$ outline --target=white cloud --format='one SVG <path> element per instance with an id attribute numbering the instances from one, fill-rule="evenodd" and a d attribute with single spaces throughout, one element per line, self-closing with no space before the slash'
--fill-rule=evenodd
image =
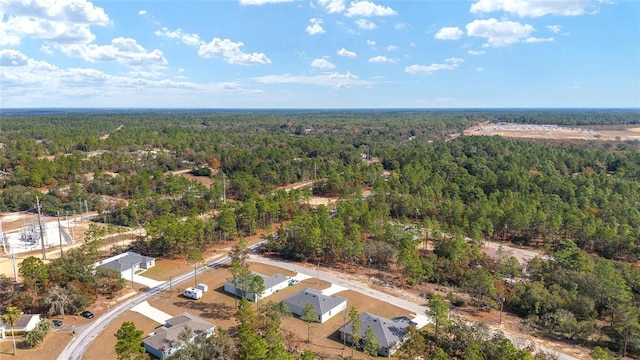
<path id="1" fill-rule="evenodd" d="M 49 44 L 42 44 L 40 48 L 41 51 L 48 55 L 52 55 L 53 54 L 53 50 L 51 48 Z"/>
<path id="2" fill-rule="evenodd" d="M 330 13 L 340 13 L 345 10 L 345 7 L 344 0 L 318 0 L 318 3 L 322 6 Z"/>
<path id="3" fill-rule="evenodd" d="M 252 79 L 259 83 L 266 84 L 301 84 L 325 86 L 332 87 L 336 89 L 373 84 L 372 82 L 358 79 L 359 77 L 349 72 L 343 74 L 339 73 L 332 73 L 313 76 L 297 76 L 289 74 L 277 75 L 270 75 L 259 77 Z"/>
<path id="4" fill-rule="evenodd" d="M 467 35 L 469 36 L 482 37 L 487 39 L 487 43 L 483 46 L 496 47 L 506 46 L 517 43 L 527 38 L 529 38 L 531 33 L 535 30 L 532 25 L 505 20 L 506 21 L 499 21 L 493 17 L 489 19 L 476 20 L 466 25 Z"/>
<path id="5" fill-rule="evenodd" d="M 484 71 L 484 68 L 480 67 L 478 67 L 475 69 L 477 72 L 481 72 Z"/>
<path id="6" fill-rule="evenodd" d="M 145 10 L 141 10 L 137 12 L 139 13 L 138 14 L 142 16 L 147 15 L 147 11 Z"/>
<path id="7" fill-rule="evenodd" d="M 436 71 L 445 70 L 452 70 L 458 67 L 456 64 L 432 64 L 427 66 L 423 65 L 412 65 L 405 68 L 405 72 L 412 74 L 430 74 Z"/>
<path id="8" fill-rule="evenodd" d="M 516 14 L 521 17 L 539 17 L 547 15 L 572 16 L 584 15 L 585 14 L 594 13 L 598 11 L 598 3 L 602 3 L 605 1 L 579 0 L 563 1 L 539 0 L 479 0 L 471 6 L 470 11 L 473 13 L 487 13 L 491 12 L 502 11 L 513 14 Z"/>
<path id="9" fill-rule="evenodd" d="M 376 24 L 372 22 L 365 19 L 357 19 L 359 20 L 355 21 L 356 25 L 361 29 L 366 30 L 372 30 L 376 28 L 377 28 Z"/>
<path id="10" fill-rule="evenodd" d="M 330 70 L 335 68 L 335 65 L 325 59 L 314 59 L 311 64 L 311 66 L 317 68 L 325 70 Z"/>
<path id="11" fill-rule="evenodd" d="M 263 64 L 268 64 L 272 62 L 264 53 L 243 53 L 240 48 L 245 44 L 241 42 L 234 42 L 229 39 L 222 39 L 214 37 L 211 42 L 202 44 L 199 48 L 198 55 L 203 58 L 222 58 L 230 64 L 248 65 Z"/>
<path id="12" fill-rule="evenodd" d="M 485 53 L 485 51 L 478 51 L 472 50 L 468 50 L 467 52 L 468 54 L 473 56 L 484 55 Z"/>
<path id="13" fill-rule="evenodd" d="M 154 79 L 160 78 L 164 76 L 165 75 L 161 72 L 157 71 L 132 71 L 127 74 L 128 76 L 133 77 L 138 77 Z"/>
<path id="14" fill-rule="evenodd" d="M 23 38 L 34 38 L 47 40 L 59 43 L 89 43 L 95 39 L 95 35 L 90 31 L 90 26 L 106 26 L 110 22 L 108 17 L 102 8 L 94 6 L 91 2 L 84 0 L 61 0 L 53 2 L 45 0 L 22 1 L 16 0 L 3 0 L 0 15 L 0 45 L 11 46 L 19 44 Z"/>
<path id="15" fill-rule="evenodd" d="M 368 62 L 375 63 L 393 63 L 396 62 L 392 59 L 388 58 L 384 56 L 376 56 L 369 59 Z"/>
<path id="16" fill-rule="evenodd" d="M 399 47 L 395 45 L 390 45 L 388 46 L 387 46 L 386 50 L 389 51 L 394 51 L 398 49 L 399 49 Z"/>
<path id="17" fill-rule="evenodd" d="M 444 27 L 437 31 L 437 32 L 434 37 L 435 39 L 444 40 L 457 40 L 461 38 L 464 33 L 463 32 L 460 28 L 456 27 Z"/>
<path id="18" fill-rule="evenodd" d="M 547 28 L 546 29 L 554 33 L 560 33 L 562 27 L 560 26 L 562 25 L 549 25 L 545 27 Z"/>
<path id="19" fill-rule="evenodd" d="M 357 56 L 355 52 L 347 50 L 344 47 L 337 51 L 337 53 L 338 55 L 347 57 L 354 58 Z"/>
<path id="20" fill-rule="evenodd" d="M 407 23 L 399 22 L 401 23 L 397 23 L 393 26 L 398 30 L 402 30 L 405 29 L 409 27 L 409 24 Z"/>
<path id="21" fill-rule="evenodd" d="M 0 66 L 23 66 L 28 64 L 29 58 L 25 55 L 17 50 L 11 49 L 4 49 L 0 51 Z"/>
<path id="22" fill-rule="evenodd" d="M 163 65 L 167 63 L 162 51 L 157 49 L 147 52 L 135 39 L 118 37 L 112 40 L 111 44 L 107 45 L 87 44 L 63 44 L 58 46 L 61 52 L 68 56 L 80 58 L 90 62 L 114 61 L 129 66 L 138 66 Z"/>
<path id="23" fill-rule="evenodd" d="M 349 8 L 345 11 L 345 16 L 350 17 L 359 16 L 363 17 L 378 16 L 384 16 L 397 15 L 396 11 L 389 7 L 382 6 L 366 0 L 360 1 L 351 1 Z"/>
<path id="24" fill-rule="evenodd" d="M 549 42 L 553 42 L 555 38 L 551 37 L 547 38 L 542 38 L 530 37 L 525 40 L 526 43 L 530 43 Z"/>
<path id="25" fill-rule="evenodd" d="M 454 57 L 450 57 L 450 58 L 445 59 L 445 62 L 455 64 L 459 64 L 465 61 L 464 60 L 464 59 Z"/>
<path id="26" fill-rule="evenodd" d="M 294 0 L 240 0 L 240 4 L 243 5 L 261 5 L 273 3 L 278 3 L 291 2 Z"/>
<path id="27" fill-rule="evenodd" d="M 306 27 L 306 31 L 309 35 L 313 35 L 325 33 L 325 31 L 321 25 L 323 23 L 322 19 L 312 18 L 309 20 L 312 24 Z"/>
<path id="28" fill-rule="evenodd" d="M 405 68 L 405 72 L 411 74 L 424 74 L 429 75 L 436 71 L 447 70 L 453 70 L 459 67 L 460 62 L 461 63 L 465 61 L 459 58 L 452 57 L 445 59 L 445 63 L 436 63 L 429 65 L 412 65 Z"/>
<path id="29" fill-rule="evenodd" d="M 375 46 L 376 44 L 376 42 L 372 40 L 368 40 L 366 41 L 369 46 Z"/>
<path id="30" fill-rule="evenodd" d="M 185 33 L 182 29 L 178 29 L 173 31 L 171 31 L 165 27 L 164 27 L 159 30 L 157 30 L 153 33 L 157 36 L 160 36 L 179 40 L 185 44 L 195 47 L 198 47 L 204 44 L 204 43 L 200 38 L 198 34 L 193 34 Z"/>
<path id="31" fill-rule="evenodd" d="M 191 99 L 194 95 L 232 93 L 245 93 L 256 94 L 255 90 L 242 89 L 239 84 L 230 82 L 203 84 L 191 82 L 165 79 L 153 80 L 157 72 L 133 72 L 125 76 L 110 75 L 99 70 L 90 68 L 59 68 L 48 63 L 29 58 L 17 50 L 7 49 L 0 49 L 0 86 L 3 90 L 3 101 L 17 107 L 28 107 L 37 104 L 41 106 L 92 106 L 96 107 L 113 106 L 134 106 L 141 103 L 147 103 L 161 96 L 174 99 Z M 42 89 L 49 89 L 46 91 L 37 91 Z"/>

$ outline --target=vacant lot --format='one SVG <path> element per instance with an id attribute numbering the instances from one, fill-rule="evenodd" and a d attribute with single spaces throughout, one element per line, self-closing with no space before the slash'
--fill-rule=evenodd
<path id="1" fill-rule="evenodd" d="M 505 137 L 542 139 L 553 139 L 560 140 L 565 139 L 613 141 L 640 140 L 640 128 L 631 128 L 620 130 L 615 130 L 591 129 L 575 127 L 563 127 L 555 125 L 539 125 L 525 124 L 503 123 L 496 124 L 492 123 L 488 123 L 469 128 L 464 131 L 464 135 L 479 135 L 490 136 L 497 135 Z"/>

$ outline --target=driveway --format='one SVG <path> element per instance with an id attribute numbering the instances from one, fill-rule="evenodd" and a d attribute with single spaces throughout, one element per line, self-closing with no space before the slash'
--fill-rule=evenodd
<path id="1" fill-rule="evenodd" d="M 167 320 L 175 316 L 173 316 L 168 314 L 150 305 L 147 301 L 144 301 L 139 304 L 131 308 L 130 310 L 141 314 L 161 324 L 165 324 Z"/>
<path id="2" fill-rule="evenodd" d="M 138 284 L 139 284 L 152 288 L 162 285 L 166 281 L 159 281 L 139 275 L 135 274 L 134 274 L 132 278 L 131 271 L 131 270 L 122 273 L 122 278 L 126 281 L 132 281 Z"/>
<path id="3" fill-rule="evenodd" d="M 332 283 L 330 287 L 326 289 L 322 290 L 322 292 L 321 292 L 323 295 L 330 296 L 343 291 L 348 290 L 348 289 L 342 286 L 337 285 Z"/>

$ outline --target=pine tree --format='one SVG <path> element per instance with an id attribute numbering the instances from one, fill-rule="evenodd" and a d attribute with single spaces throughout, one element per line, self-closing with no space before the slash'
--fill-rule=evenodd
<path id="1" fill-rule="evenodd" d="M 128 360 L 137 359 L 146 352 L 145 348 L 141 345 L 143 332 L 142 330 L 138 330 L 133 322 L 128 321 L 123 323 L 118 331 L 114 335 L 118 340 L 115 346 L 115 349 L 118 360 Z"/>

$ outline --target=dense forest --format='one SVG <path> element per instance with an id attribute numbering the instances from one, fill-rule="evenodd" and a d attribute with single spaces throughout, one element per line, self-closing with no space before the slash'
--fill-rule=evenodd
<path id="1" fill-rule="evenodd" d="M 85 203 L 100 214 L 95 220 L 114 226 L 145 227 L 147 236 L 132 246 L 152 256 L 186 257 L 190 248 L 209 248 L 223 241 L 253 234 L 281 223 L 263 250 L 292 260 L 375 267 L 381 271 L 403 271 L 399 286 L 417 286 L 429 282 L 464 290 L 469 296 L 450 295 L 451 304 L 470 302 L 480 309 L 502 306 L 550 337 L 608 349 L 621 354 L 640 355 L 640 143 L 636 141 L 532 141 L 479 136 L 450 136 L 483 122 L 499 122 L 622 127 L 640 123 L 640 112 L 632 110 L 447 110 L 243 111 L 133 111 L 3 111 L 0 132 L 0 211 L 32 211 L 37 195 L 47 214 L 80 212 Z M 117 291 L 121 285 L 106 273 L 83 279 L 76 273 L 96 256 L 92 242 L 76 253 L 77 268 L 54 262 L 46 266 L 34 260 L 25 293 L 2 292 L 3 302 L 34 310 L 50 306 L 41 295 L 73 288 L 81 304 L 100 293 Z M 524 271 L 513 258 L 490 258 L 481 251 L 482 242 L 490 240 L 543 250 L 550 260 L 533 259 Z M 312 195 L 342 199 L 330 207 L 308 205 Z M 315 181 L 312 188 L 284 191 L 279 187 L 303 181 Z M 451 356 L 460 356 L 466 349 L 440 343 L 439 348 Z M 210 180 L 210 185 L 171 172 L 182 170 Z"/>

